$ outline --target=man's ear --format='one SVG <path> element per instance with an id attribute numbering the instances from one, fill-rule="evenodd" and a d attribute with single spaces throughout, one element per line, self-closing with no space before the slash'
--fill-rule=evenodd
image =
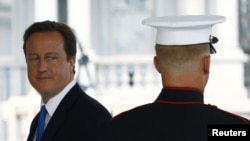
<path id="1" fill-rule="evenodd" d="M 75 70 L 75 65 L 76 57 L 74 56 L 70 58 L 69 62 L 72 70 L 75 71 L 74 68 Z"/>
<path id="2" fill-rule="evenodd" d="M 203 60 L 203 68 L 205 73 L 208 74 L 209 74 L 210 70 L 210 55 L 208 55 L 204 57 Z"/>
<path id="3" fill-rule="evenodd" d="M 158 57 L 156 56 L 154 56 L 153 62 L 154 60 L 154 65 L 156 69 L 159 73 L 161 73 L 159 63 Z"/>

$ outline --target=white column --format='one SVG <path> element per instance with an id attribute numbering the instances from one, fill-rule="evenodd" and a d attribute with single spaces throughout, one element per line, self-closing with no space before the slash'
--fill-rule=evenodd
<path id="1" fill-rule="evenodd" d="M 205 7 L 204 0 L 178 0 L 178 11 L 179 15 L 183 15 L 198 14 L 205 14 Z"/>
<path id="2" fill-rule="evenodd" d="M 34 2 L 35 8 L 35 21 L 51 20 L 55 20 L 56 21 L 58 17 L 57 16 L 57 0 L 35 0 L 35 4 Z"/>
<path id="3" fill-rule="evenodd" d="M 24 30 L 33 22 L 34 18 L 34 4 L 33 0 L 13 0 L 12 6 L 11 9 L 12 13 L 11 18 L 11 32 L 12 36 L 11 41 L 11 47 L 13 50 L 13 60 L 10 61 L 15 62 L 11 64 L 17 64 L 15 65 L 21 64 L 25 64 L 25 59 L 22 47 L 23 43 L 22 37 L 23 37 Z"/>
<path id="4" fill-rule="evenodd" d="M 216 105 L 220 108 L 233 112 L 240 113 L 245 113 L 250 112 L 250 100 L 247 96 L 247 92 L 244 86 L 244 71 L 243 64 L 247 59 L 246 55 L 242 51 L 239 46 L 238 37 L 238 5 L 237 1 L 227 1 L 227 2 L 219 0 L 215 2 L 216 6 L 214 13 L 217 14 L 226 16 L 227 20 L 223 23 L 216 25 L 213 32 L 219 39 L 219 43 L 215 44 L 216 51 L 217 49 L 217 54 L 211 55 L 212 59 L 209 82 L 207 87 L 205 91 L 205 102 L 210 103 Z"/>

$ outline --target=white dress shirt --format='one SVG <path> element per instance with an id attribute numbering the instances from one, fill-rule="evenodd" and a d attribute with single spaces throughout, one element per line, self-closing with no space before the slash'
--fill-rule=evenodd
<path id="1" fill-rule="evenodd" d="M 47 128 L 45 127 L 49 124 L 48 123 L 53 115 L 58 106 L 61 101 L 69 91 L 76 83 L 75 79 L 74 81 L 73 79 L 60 93 L 53 97 L 45 104 L 41 101 L 41 106 L 45 105 L 47 112 L 45 122 L 45 126 L 43 127 Z M 35 141 L 36 135 L 34 138 L 34 141 Z"/>

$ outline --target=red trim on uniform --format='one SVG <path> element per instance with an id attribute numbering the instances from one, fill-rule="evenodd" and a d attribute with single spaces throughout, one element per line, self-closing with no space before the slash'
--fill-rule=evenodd
<path id="1" fill-rule="evenodd" d="M 188 87 L 163 87 L 163 89 L 170 90 L 190 90 L 200 92 L 198 93 L 202 94 L 205 92 L 201 90 L 196 88 Z"/>
<path id="2" fill-rule="evenodd" d="M 196 101 L 190 102 L 192 101 L 187 102 L 183 102 L 171 101 L 159 100 L 154 101 L 156 102 L 166 104 L 204 104 L 202 103 L 204 102 Z"/>
<path id="3" fill-rule="evenodd" d="M 221 109 L 214 105 L 208 104 L 210 106 L 216 109 L 231 115 L 234 116 L 239 119 L 243 121 L 245 124 L 249 124 L 248 120 L 243 118 L 243 117 L 240 116 L 235 114 Z"/>

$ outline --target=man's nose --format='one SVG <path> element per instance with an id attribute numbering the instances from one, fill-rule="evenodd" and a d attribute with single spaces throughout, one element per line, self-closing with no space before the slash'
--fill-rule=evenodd
<path id="1" fill-rule="evenodd" d="M 41 59 L 39 62 L 38 66 L 38 70 L 39 72 L 43 72 L 47 71 L 48 67 L 47 69 L 47 65 L 46 61 Z"/>

